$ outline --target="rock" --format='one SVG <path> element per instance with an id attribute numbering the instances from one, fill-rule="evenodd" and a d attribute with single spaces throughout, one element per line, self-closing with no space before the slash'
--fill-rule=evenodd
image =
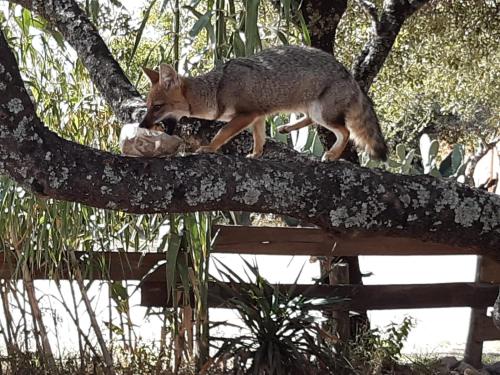
<path id="1" fill-rule="evenodd" d="M 393 373 L 399 375 L 413 375 L 414 373 L 410 366 L 406 365 L 398 364 L 396 364 L 393 369 Z"/>
<path id="2" fill-rule="evenodd" d="M 137 124 L 126 124 L 121 128 L 120 139 L 120 147 L 123 155 L 139 157 L 139 156 L 154 157 L 166 156 L 174 154 L 178 149 L 182 141 L 178 136 L 171 136 L 162 131 L 139 128 Z"/>
<path id="3" fill-rule="evenodd" d="M 439 359 L 437 365 L 437 367 L 441 370 L 443 370 L 448 371 L 453 369 L 460 364 L 456 357 L 452 356 L 447 356 L 449 357 L 444 357 Z"/>
<path id="4" fill-rule="evenodd" d="M 461 374 L 468 375 L 479 375 L 479 372 L 472 366 L 465 362 L 460 362 L 460 364 L 454 369 Z"/>
<path id="5" fill-rule="evenodd" d="M 490 365 L 488 365 L 484 366 L 484 370 L 485 370 L 491 375 L 500 375 L 500 362 L 497 362 L 497 363 Z"/>

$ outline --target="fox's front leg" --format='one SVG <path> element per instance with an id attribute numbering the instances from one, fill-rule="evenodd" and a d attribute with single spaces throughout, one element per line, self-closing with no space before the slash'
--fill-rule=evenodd
<path id="1" fill-rule="evenodd" d="M 253 148 L 252 152 L 246 156 L 249 158 L 259 158 L 262 154 L 266 139 L 265 128 L 265 118 L 263 115 L 262 117 L 258 117 L 252 122 L 253 132 Z"/>
<path id="2" fill-rule="evenodd" d="M 199 147 L 196 152 L 199 153 L 206 153 L 215 152 L 223 145 L 250 125 L 258 116 L 257 114 L 238 114 L 227 124 L 219 130 L 212 140 L 209 145 Z"/>

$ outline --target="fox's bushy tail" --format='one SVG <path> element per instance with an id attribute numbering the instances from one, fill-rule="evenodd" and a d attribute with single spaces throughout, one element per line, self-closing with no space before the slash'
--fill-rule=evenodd
<path id="1" fill-rule="evenodd" d="M 346 114 L 346 126 L 350 132 L 350 136 L 358 148 L 367 152 L 372 158 L 385 161 L 387 160 L 388 148 L 384 139 L 377 116 L 374 110 L 373 105 L 369 97 L 360 90 L 360 94 L 351 106 Z"/>

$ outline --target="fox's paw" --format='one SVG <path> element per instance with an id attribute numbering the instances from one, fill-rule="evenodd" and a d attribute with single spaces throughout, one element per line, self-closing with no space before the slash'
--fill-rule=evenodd
<path id="1" fill-rule="evenodd" d="M 217 150 L 210 146 L 200 146 L 196 151 L 197 154 L 204 153 L 213 153 L 217 152 Z"/>
<path id="2" fill-rule="evenodd" d="M 253 152 L 249 154 L 246 155 L 246 158 L 252 159 L 256 159 L 261 157 L 263 153 L 263 151 L 259 151 L 261 152 Z"/>
<path id="3" fill-rule="evenodd" d="M 287 134 L 291 132 L 289 125 L 282 125 L 277 127 L 277 131 L 281 134 Z"/>
<path id="4" fill-rule="evenodd" d="M 322 162 L 326 162 L 338 160 L 340 156 L 340 154 L 332 152 L 325 152 L 322 157 Z"/>

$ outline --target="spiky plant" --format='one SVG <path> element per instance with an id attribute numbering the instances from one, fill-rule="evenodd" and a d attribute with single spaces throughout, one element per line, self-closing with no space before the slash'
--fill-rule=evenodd
<path id="1" fill-rule="evenodd" d="M 309 298 L 295 293 L 296 281 L 287 291 L 279 286 L 270 284 L 260 273 L 258 267 L 246 261 L 246 281 L 228 267 L 221 263 L 217 267 L 220 274 L 226 282 L 218 282 L 223 295 L 232 296 L 224 301 L 224 306 L 236 310 L 243 324 L 241 334 L 236 337 L 212 337 L 221 344 L 213 360 L 214 367 L 230 364 L 231 372 L 235 374 L 281 375 L 294 373 L 299 374 L 330 374 L 336 367 L 335 359 L 336 353 L 334 346 L 337 337 L 321 328 L 321 317 L 313 315 L 312 311 L 342 301 L 338 298 L 323 299 Z"/>

